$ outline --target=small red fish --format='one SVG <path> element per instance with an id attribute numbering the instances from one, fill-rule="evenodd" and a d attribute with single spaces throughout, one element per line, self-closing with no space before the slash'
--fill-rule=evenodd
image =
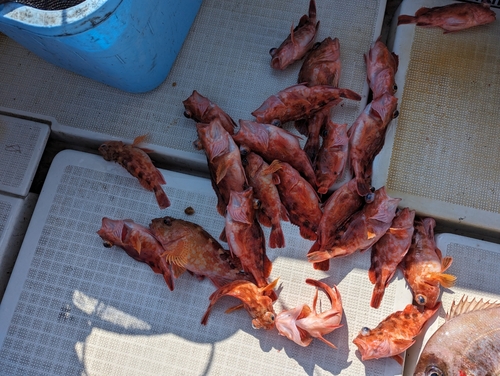
<path id="1" fill-rule="evenodd" d="M 239 149 L 232 137 L 224 128 L 217 117 L 208 124 L 197 123 L 197 127 L 198 135 L 206 155 L 213 188 L 218 198 L 217 209 L 220 215 L 224 216 L 226 211 L 226 206 L 229 201 L 230 191 L 243 191 L 247 186 L 247 181 Z"/>
<path id="2" fill-rule="evenodd" d="M 278 281 L 278 278 L 268 285 L 260 288 L 248 281 L 234 281 L 224 286 L 219 288 L 209 297 L 210 303 L 201 321 L 201 325 L 206 325 L 208 320 L 209 315 L 214 304 L 223 296 L 232 296 L 241 300 L 244 307 L 252 318 L 252 326 L 255 330 L 263 328 L 267 330 L 272 329 L 275 325 L 275 314 L 273 306 L 273 300 L 267 295 L 272 292 Z M 241 304 L 227 310 L 226 313 L 229 313 L 241 307 Z"/>
<path id="3" fill-rule="evenodd" d="M 163 257 L 164 250 L 162 246 L 149 229 L 138 224 L 129 219 L 121 220 L 115 220 L 105 217 L 102 220 L 102 225 L 100 229 L 97 233 L 103 240 L 104 247 L 110 248 L 115 245 L 124 249 L 129 256 L 138 261 L 148 264 L 155 273 L 161 273 L 169 289 L 173 292 L 174 286 L 170 266 L 165 257 Z"/>
<path id="4" fill-rule="evenodd" d="M 361 209 L 365 201 L 357 192 L 356 187 L 356 180 L 352 179 L 337 189 L 328 199 L 323 206 L 323 213 L 317 230 L 318 238 L 309 251 L 310 254 L 317 251 L 331 249 L 335 242 L 340 237 L 339 230 L 355 212 Z M 329 259 L 313 264 L 314 269 L 326 271 L 329 270 Z"/>
<path id="5" fill-rule="evenodd" d="M 369 51 L 369 53 L 364 55 L 366 65 L 368 82 L 373 94 L 374 99 L 378 98 L 386 93 L 394 95 L 397 90 L 397 86 L 395 82 L 395 76 L 399 63 L 399 59 L 397 55 L 389 51 L 386 45 L 382 42 L 380 36 L 372 45 Z"/>
<path id="6" fill-rule="evenodd" d="M 337 347 L 323 337 L 325 335 L 342 326 L 340 323 L 342 319 L 342 303 L 340 293 L 336 286 L 331 287 L 322 282 L 311 279 L 306 279 L 306 283 L 315 286 L 316 290 L 312 305 L 312 310 L 306 303 L 290 310 L 283 311 L 276 316 L 275 320 L 275 324 L 279 334 L 284 336 L 303 347 L 308 346 L 314 338 L 317 338 L 333 348 Z M 316 309 L 319 288 L 322 288 L 326 293 L 331 305 L 331 309 L 318 313 Z"/>
<path id="7" fill-rule="evenodd" d="M 299 72 L 298 79 L 298 84 L 307 84 L 308 86 L 321 85 L 331 85 L 335 87 L 339 87 L 339 82 L 341 70 L 340 51 L 340 44 L 338 38 L 333 38 L 327 37 L 320 43 L 316 43 L 308 53 Z"/>
<path id="8" fill-rule="evenodd" d="M 362 196 L 369 194 L 371 186 L 372 164 L 375 157 L 380 151 L 384 145 L 386 130 L 389 123 L 396 116 L 397 100 L 398 99 L 387 93 L 368 104 L 363 112 L 358 117 L 348 132 L 349 140 L 349 157 L 352 170 L 357 182 L 357 187 L 358 193 Z"/>
<path id="9" fill-rule="evenodd" d="M 272 262 L 266 257 L 265 239 L 263 231 L 256 218 L 253 199 L 253 188 L 249 187 L 243 192 L 230 191 L 230 199 L 227 207 L 225 219 L 225 233 L 228 245 L 232 254 L 240 259 L 244 271 L 253 275 L 258 287 L 264 287 L 268 284 L 266 279 L 270 274 L 272 267 Z"/>
<path id="10" fill-rule="evenodd" d="M 251 121 L 239 120 L 240 129 L 233 137 L 236 142 L 240 145 L 240 149 L 252 151 L 258 154 L 269 164 L 276 159 L 290 164 L 303 175 L 312 186 L 316 185 L 314 169 L 309 159 L 306 154 L 301 148 L 299 142 L 299 137 L 283 129 L 270 124 L 263 124 Z"/>
<path id="11" fill-rule="evenodd" d="M 310 0 L 309 9 L 309 15 L 303 15 L 300 19 L 298 26 L 294 28 L 292 25 L 290 34 L 282 43 L 278 48 L 272 48 L 269 52 L 272 58 L 271 61 L 271 67 L 274 69 L 283 70 L 295 61 L 302 59 L 307 52 L 312 46 L 318 30 L 320 22 L 316 20 L 316 7 L 315 0 Z"/>
<path id="12" fill-rule="evenodd" d="M 299 226 L 301 236 L 306 239 L 312 240 L 316 240 L 317 236 L 316 233 L 322 216 L 322 212 L 319 203 L 319 198 L 313 187 L 289 164 L 276 160 L 271 163 L 270 168 L 279 176 L 280 182 L 277 186 L 281 201 L 287 210 L 291 223 Z"/>
<path id="13" fill-rule="evenodd" d="M 280 199 L 276 184 L 279 184 L 279 178 L 274 172 L 269 170 L 269 165 L 256 153 L 250 152 L 245 156 L 243 160 L 246 173 L 249 184 L 254 189 L 254 196 L 261 202 L 257 212 L 257 217 L 260 223 L 267 227 L 272 227 L 269 239 L 269 246 L 272 248 L 281 248 L 285 247 L 285 240 L 280 220 L 289 221 L 288 214 Z"/>
<path id="14" fill-rule="evenodd" d="M 336 124 L 328 118 L 323 134 L 323 142 L 320 148 L 316 162 L 316 170 L 317 191 L 321 194 L 326 194 L 333 185 L 342 174 L 348 158 L 348 146 L 349 140 L 347 134 L 347 124 Z"/>
<path id="15" fill-rule="evenodd" d="M 426 322 L 438 311 L 441 303 L 437 303 L 433 308 L 425 309 L 422 314 L 415 305 L 408 304 L 403 311 L 398 311 L 390 315 L 385 319 L 374 329 L 370 329 L 366 327 L 362 328 L 360 332 L 353 342 L 358 348 L 363 361 L 371 359 L 377 359 L 391 357 L 403 366 L 403 358 L 401 354 L 411 346 L 415 342 L 415 338 L 421 331 Z"/>
<path id="16" fill-rule="evenodd" d="M 143 135 L 135 138 L 131 145 L 127 145 L 120 141 L 109 141 L 102 144 L 98 149 L 106 161 L 112 161 L 116 162 L 126 169 L 131 175 L 137 178 L 142 187 L 149 191 L 153 191 L 159 206 L 162 209 L 169 207 L 171 203 L 161 186 L 166 183 L 162 174 L 153 164 L 147 153 L 152 151 L 147 149 L 137 147 L 146 139 L 147 135 Z"/>
<path id="17" fill-rule="evenodd" d="M 310 117 L 315 112 L 341 98 L 345 98 L 357 101 L 361 101 L 361 96 L 350 89 L 339 88 L 329 85 L 318 85 L 310 87 L 304 84 L 297 84 L 283 90 L 265 100 L 259 108 L 252 112 L 258 122 L 272 124 L 282 124 L 288 122 Z"/>
<path id="18" fill-rule="evenodd" d="M 219 119 L 222 126 L 230 135 L 234 134 L 234 129 L 237 126 L 233 119 L 218 106 L 205 97 L 200 94 L 195 90 L 194 90 L 190 97 L 182 102 L 185 108 L 184 115 L 186 118 L 190 118 L 199 123 L 209 123 L 215 119 Z"/>
<path id="19" fill-rule="evenodd" d="M 247 280 L 254 281 L 253 277 L 247 273 L 243 272 L 240 260 L 222 247 L 211 235 L 200 226 L 194 223 L 174 218 L 168 216 L 166 217 L 153 219 L 149 226 L 152 233 L 161 244 L 164 249 L 162 256 L 172 265 L 175 279 L 187 270 L 199 277 L 208 277 L 217 288 L 225 285 L 234 280 Z"/>
<path id="20" fill-rule="evenodd" d="M 444 30 L 444 33 L 454 32 L 470 28 L 476 26 L 488 24 L 496 20 L 496 13 L 490 9 L 490 4 L 484 2 L 479 4 L 469 3 L 455 3 L 433 8 L 422 7 L 416 12 L 415 16 L 405 15 L 398 16 L 398 25 L 407 24 L 415 24 L 422 27 L 438 27 Z"/>
<path id="21" fill-rule="evenodd" d="M 374 192 L 374 198 L 372 202 L 368 203 L 358 212 L 353 215 L 345 225 L 345 230 L 331 248 L 331 249 L 312 252 L 307 255 L 309 262 L 320 262 L 331 258 L 345 256 L 353 253 L 358 250 L 363 251 L 368 249 L 382 237 L 390 227 L 396 211 L 400 199 L 388 197 L 384 186 Z"/>
<path id="22" fill-rule="evenodd" d="M 455 284 L 456 277 L 452 275 L 443 273 L 452 265 L 452 258 L 448 256 L 443 258 L 440 250 L 436 247 L 434 237 L 434 228 L 436 224 L 433 218 L 415 219 L 414 224 L 415 230 L 410 248 L 401 264 L 405 278 L 412 291 L 416 304 L 428 307 L 432 307 L 437 302 L 440 291 L 440 285 L 449 288 Z"/>
<path id="23" fill-rule="evenodd" d="M 372 284 L 375 284 L 370 305 L 372 308 L 379 308 L 381 302 L 386 288 L 395 273 L 398 265 L 402 260 L 410 248 L 414 229 L 413 224 L 416 211 L 405 208 L 398 212 L 392 222 L 391 226 L 384 236 L 376 243 L 372 246 L 371 261 L 371 265 L 369 271 L 369 278 Z"/>

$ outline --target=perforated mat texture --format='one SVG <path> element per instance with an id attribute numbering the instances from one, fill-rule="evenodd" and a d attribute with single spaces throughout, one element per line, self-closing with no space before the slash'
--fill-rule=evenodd
<path id="1" fill-rule="evenodd" d="M 169 291 L 162 277 L 145 265 L 134 260 L 118 247 L 105 248 L 96 232 L 104 216 L 116 219 L 130 218 L 146 227 L 153 218 L 168 215 L 198 223 L 217 239 L 223 227 L 223 219 L 216 211 L 216 199 L 209 180 L 162 170 L 167 182 L 165 189 L 173 205 L 165 210 L 159 209 L 152 193 L 146 191 L 120 166 L 96 156 L 73 151 L 64 151 L 56 156 L 48 174 L 5 296 L 9 304 L 0 306 L 0 355 L 0 368 L 10 375 L 45 375 L 80 374 L 93 375 L 158 375 L 162 374 L 207 375 L 233 374 L 238 375 L 268 374 L 273 375 L 397 375 L 402 373 L 401 367 L 392 359 L 362 362 L 352 340 L 363 326 L 373 327 L 388 315 L 411 301 L 411 296 L 400 276 L 388 286 L 380 310 L 369 308 L 372 287 L 367 275 L 370 262 L 369 251 L 332 261 L 330 272 L 315 271 L 304 257 L 313 242 L 302 239 L 295 226 L 283 222 L 286 244 L 285 249 L 267 249 L 273 264 L 271 279 L 280 277 L 279 298 L 274 305 L 276 312 L 303 304 L 312 304 L 314 288 L 304 283 L 306 278 L 320 279 L 331 285 L 337 284 L 342 296 L 344 311 L 341 327 L 325 337 L 339 348 L 333 349 L 317 339 L 305 349 L 279 335 L 276 331 L 252 330 L 250 316 L 243 310 L 224 315 L 225 310 L 240 301 L 227 297 L 216 304 L 206 326 L 200 324 L 209 296 L 215 289 L 208 280 L 200 281 L 186 273 L 176 280 L 174 292 Z M 329 302 L 321 292 L 319 310 L 329 309 Z M 187 206 L 193 207 L 196 213 L 190 217 L 183 212 Z"/>

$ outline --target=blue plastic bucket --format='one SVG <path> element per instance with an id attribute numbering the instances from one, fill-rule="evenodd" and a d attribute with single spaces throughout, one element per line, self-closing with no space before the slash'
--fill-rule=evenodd
<path id="1" fill-rule="evenodd" d="M 128 92 L 145 92 L 154 89 L 165 80 L 185 39 L 203 0 L 88 0 L 65 10 L 45 11 L 13 3 L 0 4 L 0 31 L 48 62 L 82 75 Z"/>

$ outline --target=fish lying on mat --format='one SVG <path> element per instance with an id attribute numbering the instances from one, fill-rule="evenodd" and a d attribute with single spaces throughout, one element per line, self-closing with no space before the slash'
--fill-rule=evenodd
<path id="1" fill-rule="evenodd" d="M 387 46 L 382 42 L 380 36 L 372 45 L 368 53 L 364 55 L 366 65 L 368 82 L 373 94 L 374 99 L 378 98 L 386 93 L 394 95 L 397 90 L 397 86 L 395 82 L 395 76 L 399 62 L 398 56 L 388 50 Z"/>
<path id="2" fill-rule="evenodd" d="M 496 13 L 491 9 L 488 3 L 484 2 L 479 4 L 469 3 L 455 3 L 433 8 L 422 7 L 416 12 L 415 16 L 407 15 L 400 15 L 398 18 L 398 25 L 409 24 L 415 24 L 422 27 L 440 27 L 446 33 L 458 31 L 470 28 L 476 26 L 488 24 L 496 20 Z"/>
<path id="3" fill-rule="evenodd" d="M 162 209 L 169 207 L 171 203 L 161 186 L 166 183 L 164 178 L 160 171 L 154 166 L 148 154 L 152 150 L 140 148 L 138 145 L 145 141 L 147 135 L 143 135 L 135 138 L 131 145 L 124 144 L 122 141 L 109 141 L 102 144 L 98 149 L 106 161 L 115 161 L 126 169 L 131 175 L 137 178 L 142 187 L 149 191 L 153 191 L 159 206 Z"/>
<path id="4" fill-rule="evenodd" d="M 316 20 L 316 7 L 315 0 L 310 0 L 308 15 L 304 15 L 300 18 L 299 23 L 295 28 L 292 27 L 289 35 L 278 48 L 272 48 L 269 52 L 272 58 L 271 61 L 271 67 L 275 69 L 282 70 L 284 69 L 294 62 L 303 58 L 306 53 L 312 46 L 318 30 L 320 22 Z"/>
<path id="5" fill-rule="evenodd" d="M 299 72 L 297 84 L 307 84 L 308 86 L 321 85 L 331 85 L 338 88 L 341 70 L 340 51 L 340 43 L 338 38 L 333 38 L 327 37 L 320 43 L 316 43 L 308 53 Z"/>
<path id="6" fill-rule="evenodd" d="M 451 375 L 465 376 L 472 375 L 500 375 L 500 303 L 478 300 L 467 301 L 467 297 L 463 296 L 458 304 L 453 303 L 444 323 L 429 339 L 425 345 L 413 375 L 420 376 L 434 375 L 438 376 Z"/>
<path id="7" fill-rule="evenodd" d="M 275 324 L 279 334 L 284 336 L 303 347 L 307 346 L 312 342 L 313 338 L 317 338 L 333 348 L 337 347 L 323 337 L 323 336 L 342 326 L 340 323 L 342 319 L 342 303 L 340 293 L 335 285 L 332 288 L 323 282 L 310 279 L 306 279 L 306 283 L 316 287 L 316 290 L 312 305 L 312 310 L 306 303 L 290 310 L 286 310 L 279 313 L 276 317 Z M 324 290 L 331 304 L 331 308 L 322 312 L 318 313 L 316 309 L 319 287 Z"/>

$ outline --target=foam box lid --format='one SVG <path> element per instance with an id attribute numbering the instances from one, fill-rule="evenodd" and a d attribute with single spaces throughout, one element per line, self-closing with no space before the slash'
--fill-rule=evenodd
<path id="1" fill-rule="evenodd" d="M 153 273 L 147 265 L 134 260 L 118 247 L 105 248 L 97 232 L 104 216 L 116 219 L 130 218 L 146 227 L 153 218 L 168 215 L 198 223 L 217 239 L 223 227 L 223 218 L 216 212 L 216 197 L 208 179 L 161 170 L 167 182 L 165 189 L 173 205 L 163 211 L 159 209 L 152 193 L 145 190 L 118 164 L 105 161 L 99 156 L 73 151 L 63 151 L 55 157 L 34 212 L 0 310 L 0 369 L 9 374 L 25 375 L 35 372 L 40 375 L 86 374 L 99 375 L 233 374 L 304 375 L 401 375 L 402 367 L 391 358 L 362 362 L 353 341 L 362 327 L 373 327 L 390 314 L 411 302 L 411 295 L 400 275 L 388 286 L 381 306 L 377 311 L 369 306 L 372 289 L 367 273 L 370 263 L 369 251 L 332 261 L 330 272 L 315 271 L 304 257 L 313 243 L 299 237 L 298 227 L 283 222 L 286 245 L 285 249 L 268 249 L 268 255 L 273 263 L 271 279 L 280 278 L 279 297 L 274 306 L 276 312 L 303 304 L 312 304 L 314 288 L 304 283 L 306 278 L 320 279 L 331 285 L 336 284 L 342 296 L 344 312 L 341 327 L 325 337 L 339 348 L 332 349 L 317 339 L 307 347 L 301 347 L 273 331 L 253 330 L 248 312 L 241 310 L 225 315 L 225 310 L 240 301 L 227 297 L 216 304 L 206 326 L 201 325 L 200 321 L 208 305 L 208 297 L 216 288 L 207 280 L 200 281 L 187 273 L 176 279 L 174 292 L 169 291 L 161 275 Z M 321 292 L 319 310 L 329 309 L 329 301 Z M 188 205 L 195 209 L 194 215 L 188 216 L 183 212 Z"/>

